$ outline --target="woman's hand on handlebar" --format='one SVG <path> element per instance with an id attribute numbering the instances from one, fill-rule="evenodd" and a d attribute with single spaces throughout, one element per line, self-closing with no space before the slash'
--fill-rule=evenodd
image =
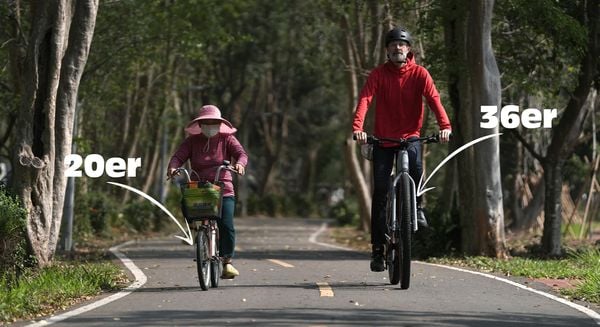
<path id="1" fill-rule="evenodd" d="M 238 163 L 237 162 L 233 168 L 237 171 L 237 173 L 240 175 L 244 175 L 245 173 L 245 167 L 242 165 Z"/>
<path id="2" fill-rule="evenodd" d="M 439 131 L 439 142 L 441 143 L 445 143 L 449 142 L 451 133 L 451 130 L 449 129 L 444 129 Z"/>
<path id="3" fill-rule="evenodd" d="M 367 143 L 367 133 L 366 133 L 362 131 L 354 131 L 353 134 L 353 139 L 357 141 L 359 144 L 363 144 Z"/>
<path id="4" fill-rule="evenodd" d="M 179 175 L 180 173 L 178 169 L 176 168 L 169 168 L 167 172 L 167 180 L 171 179 L 175 176 Z"/>

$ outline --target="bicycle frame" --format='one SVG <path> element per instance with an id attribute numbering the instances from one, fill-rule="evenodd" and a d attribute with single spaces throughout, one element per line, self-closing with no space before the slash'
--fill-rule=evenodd
<path id="1" fill-rule="evenodd" d="M 416 232 L 418 229 L 417 219 L 416 188 L 415 182 L 409 174 L 409 166 L 408 147 L 411 142 L 423 142 L 427 143 L 436 142 L 440 141 L 437 135 L 432 135 L 430 136 L 411 139 L 401 139 L 379 138 L 372 136 L 368 136 L 367 143 L 379 145 L 378 144 L 382 141 L 398 144 L 400 146 L 395 153 L 395 169 L 391 176 L 392 180 L 388 193 L 391 197 L 391 201 L 390 205 L 392 212 L 391 231 L 399 231 L 397 215 L 398 217 L 397 207 L 398 184 L 403 175 L 406 175 L 410 182 L 411 212 L 412 232 Z M 392 236 L 385 236 L 391 238 L 395 237 L 392 232 Z"/>
<path id="2" fill-rule="evenodd" d="M 198 233 L 204 232 L 204 230 L 207 230 L 207 236 L 209 236 L 210 243 L 209 244 L 209 253 L 210 257 L 214 258 L 218 258 L 217 248 L 218 250 L 217 239 L 218 237 L 217 232 L 218 230 L 216 220 L 212 219 L 207 219 L 203 220 L 193 220 L 191 228 Z"/>

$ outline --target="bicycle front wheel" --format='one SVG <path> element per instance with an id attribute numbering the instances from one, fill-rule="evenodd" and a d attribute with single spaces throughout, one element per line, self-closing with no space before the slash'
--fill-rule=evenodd
<path id="1" fill-rule="evenodd" d="M 401 264 L 401 282 L 400 280 L 401 289 L 408 289 L 410 284 L 411 264 L 412 215 L 413 217 L 411 202 L 411 184 L 408 174 L 402 174 L 400 181 L 397 202 L 397 211 L 400 215 L 400 226 Z"/>
<path id="2" fill-rule="evenodd" d="M 211 261 L 211 287 L 216 288 L 219 284 L 219 280 L 222 273 L 222 266 L 221 261 L 217 258 L 213 258 Z"/>
<path id="3" fill-rule="evenodd" d="M 215 225 L 213 231 L 211 232 L 213 236 L 211 239 L 211 246 L 213 249 L 212 254 L 215 254 L 211 259 L 210 267 L 211 271 L 211 287 L 216 288 L 219 284 L 219 280 L 222 273 L 222 263 L 219 257 L 219 253 L 218 249 L 219 245 L 219 236 L 218 238 L 219 232 L 218 228 L 215 221 Z"/>
<path id="4" fill-rule="evenodd" d="M 387 247 L 387 258 L 389 278 L 392 285 L 397 285 L 400 280 L 400 266 L 401 258 L 400 249 L 400 245 L 397 243 L 388 242 Z"/>
<path id="5" fill-rule="evenodd" d="M 210 281 L 210 266 L 209 243 L 207 232 L 207 229 L 201 228 L 198 232 L 196 242 L 196 260 L 198 275 L 199 282 L 202 290 L 208 290 L 209 285 Z"/>

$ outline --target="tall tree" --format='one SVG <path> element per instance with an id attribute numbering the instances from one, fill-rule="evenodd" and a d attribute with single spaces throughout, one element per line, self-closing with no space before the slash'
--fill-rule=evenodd
<path id="1" fill-rule="evenodd" d="M 499 129 L 480 129 L 480 105 L 493 105 L 500 106 L 501 99 L 500 76 L 492 47 L 491 37 L 493 1 L 465 0 L 444 2 L 448 15 L 445 25 L 446 43 L 450 50 L 449 63 L 460 62 L 450 74 L 450 93 L 455 112 L 453 124 L 457 144 L 462 144 L 483 136 L 496 133 Z M 495 137 L 466 150 L 459 157 L 459 204 L 461 215 L 462 241 L 462 251 L 471 254 L 480 254 L 501 257 L 505 255 L 505 244 L 499 153 L 499 139 Z"/>
<path id="2" fill-rule="evenodd" d="M 556 1 L 550 0 L 511 0 L 497 2 L 494 10 L 495 20 L 493 35 L 498 64 L 502 72 L 503 96 L 503 103 L 517 104 L 522 108 L 559 108 L 560 117 L 569 100 L 570 93 L 577 86 L 578 74 L 587 40 L 587 30 L 577 19 L 581 12 L 578 8 L 582 2 L 567 0 Z M 513 232 L 526 232 L 538 225 L 538 218 L 544 209 L 545 187 L 542 162 L 537 160 L 536 154 L 544 155 L 549 146 L 553 133 L 553 128 L 529 129 L 525 128 L 505 129 L 506 134 L 501 138 L 501 162 L 505 189 L 513 189 L 505 199 L 505 218 L 511 222 L 509 226 Z M 570 189 L 575 191 L 579 186 L 577 169 L 574 173 L 565 174 L 564 185 L 569 184 Z M 527 143 L 532 152 L 528 152 L 522 142 L 510 135 L 514 134 Z M 572 160 L 568 160 L 567 169 L 574 168 Z M 571 143 L 571 148 L 580 148 L 575 144 Z"/>
<path id="3" fill-rule="evenodd" d="M 337 10 L 341 10 L 340 25 L 344 34 L 344 38 L 340 38 L 342 50 L 347 72 L 348 102 L 352 114 L 358 100 L 360 89 L 365 80 L 368 71 L 383 60 L 384 55 L 382 42 L 384 31 L 388 30 L 391 25 L 388 3 L 367 2 L 357 1 Z M 345 143 L 344 158 L 358 202 L 362 229 L 368 231 L 370 227 L 371 211 L 371 199 L 370 180 L 367 168 L 370 165 L 361 165 L 361 161 L 356 151 L 356 143 L 348 136 Z"/>
<path id="4" fill-rule="evenodd" d="M 46 0 L 29 2 L 30 20 L 27 24 L 30 28 L 29 36 L 15 35 L 16 39 L 10 45 L 16 48 L 11 57 L 11 64 L 23 75 L 14 77 L 23 93 L 17 125 L 20 126 L 15 147 L 15 171 L 12 185 L 28 212 L 27 223 L 28 239 L 39 266 L 45 266 L 50 263 L 55 252 L 59 234 L 66 184 L 64 159 L 71 151 L 73 119 L 80 80 L 87 60 L 93 35 L 99 0 Z M 13 11 L 19 13 L 22 9 L 19 1 L 12 1 Z M 24 25 L 20 19 L 14 21 L 19 32 Z"/>
<path id="5" fill-rule="evenodd" d="M 561 235 L 562 215 L 561 195 L 564 176 L 563 169 L 566 161 L 573 153 L 573 145 L 579 136 L 592 106 L 587 101 L 593 87 L 598 88 L 598 79 L 600 75 L 599 63 L 600 49 L 599 45 L 600 3 L 596 1 L 580 1 L 577 7 L 577 16 L 582 26 L 586 28 L 588 37 L 587 46 L 581 61 L 577 81 L 577 85 L 571 94 L 567 106 L 561 115 L 559 123 L 553 127 L 553 132 L 551 142 L 546 151 L 546 156 L 542 155 L 535 151 L 531 145 L 521 138 L 526 146 L 542 164 L 544 171 L 545 195 L 544 210 L 544 227 L 542 239 L 542 247 L 545 253 L 552 256 L 562 255 L 562 239 Z"/>

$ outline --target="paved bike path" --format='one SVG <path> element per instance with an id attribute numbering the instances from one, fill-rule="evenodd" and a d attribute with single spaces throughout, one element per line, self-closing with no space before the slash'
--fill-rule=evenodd
<path id="1" fill-rule="evenodd" d="M 372 325 L 411 326 L 599 326 L 592 318 L 561 303 L 511 285 L 464 272 L 414 262 L 410 289 L 402 290 L 387 283 L 387 272 L 375 273 L 369 271 L 368 254 L 327 247 L 308 240 L 321 229 L 322 221 L 299 219 L 270 219 L 246 218 L 236 220 L 239 249 L 236 256 L 235 265 L 242 275 L 233 280 L 221 280 L 220 288 L 201 291 L 198 285 L 193 248 L 173 239 L 142 241 L 120 249 L 147 275 L 147 281 L 141 288 L 122 298 L 90 311 L 53 324 L 53 326 L 238 326 L 242 325 L 309 326 L 368 326 Z"/>

